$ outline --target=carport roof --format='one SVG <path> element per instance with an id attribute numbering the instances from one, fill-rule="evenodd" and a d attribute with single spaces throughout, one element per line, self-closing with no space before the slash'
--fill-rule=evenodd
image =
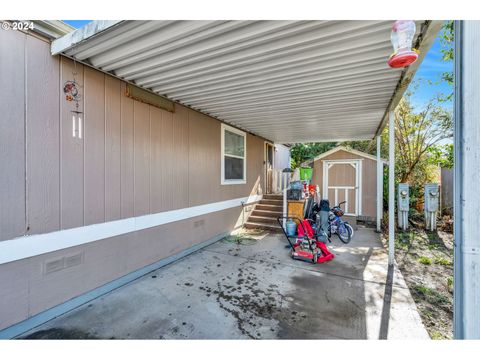
<path id="1" fill-rule="evenodd" d="M 95 21 L 52 42 L 52 54 L 62 54 L 230 124 L 278 143 L 370 139 L 383 129 L 387 112 L 397 104 L 441 27 L 441 21 L 416 21 L 417 31 L 414 43 L 420 51 L 420 59 L 406 70 L 390 69 L 386 62 L 392 51 L 390 40 L 391 21 L 163 21 Z"/>

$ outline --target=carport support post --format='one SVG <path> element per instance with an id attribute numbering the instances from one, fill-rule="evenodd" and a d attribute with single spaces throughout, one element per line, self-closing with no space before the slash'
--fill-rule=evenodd
<path id="1" fill-rule="evenodd" d="M 388 233 L 389 233 L 388 240 L 389 247 L 388 262 L 389 266 L 394 265 L 394 246 L 395 226 L 394 221 L 395 221 L 394 198 L 395 193 L 394 182 L 395 173 L 394 150 L 394 113 L 391 109 L 389 112 L 389 204 L 388 208 L 389 212 L 388 220 L 389 218 Z"/>
<path id="2" fill-rule="evenodd" d="M 477 63 L 480 56 L 480 48 L 477 44 L 480 40 L 480 21 L 455 21 L 455 90 L 454 175 L 454 312 L 454 338 L 459 339 L 480 339 L 480 240 L 478 223 L 480 211 L 480 191 L 478 185 L 478 177 L 480 173 L 480 146 L 478 140 L 480 136 L 480 110 L 478 105 L 480 101 L 480 68 Z"/>
<path id="3" fill-rule="evenodd" d="M 376 138 L 377 153 L 376 151 L 377 161 L 376 165 L 377 169 L 377 194 L 376 201 L 377 199 L 376 208 L 376 230 L 379 234 L 381 231 L 381 227 L 382 211 L 383 205 L 382 207 L 383 197 L 383 164 L 381 161 L 381 137 L 379 134 Z"/>

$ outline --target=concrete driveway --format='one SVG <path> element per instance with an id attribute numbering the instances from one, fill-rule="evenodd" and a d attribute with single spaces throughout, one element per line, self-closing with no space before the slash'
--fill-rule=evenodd
<path id="1" fill-rule="evenodd" d="M 362 228 L 357 230 L 351 244 L 344 245 L 334 238 L 331 250 L 337 256 L 331 263 L 315 264 L 292 260 L 286 247 L 286 239 L 281 234 L 246 234 L 253 239 L 238 243 L 230 239 L 220 241 L 174 263 L 157 270 L 133 282 L 82 306 L 31 331 L 26 337 L 37 338 L 167 339 L 429 339 L 428 335 L 421 321 L 413 300 L 399 271 L 387 270 L 387 251 L 382 246 L 378 235 L 371 229 Z"/>

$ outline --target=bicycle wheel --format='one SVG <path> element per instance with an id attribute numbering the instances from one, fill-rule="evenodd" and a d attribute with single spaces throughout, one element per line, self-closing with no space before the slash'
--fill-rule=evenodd
<path id="1" fill-rule="evenodd" d="M 337 234 L 339 238 L 343 243 L 347 244 L 350 242 L 352 233 L 351 226 L 347 223 L 341 223 L 337 228 Z"/>
<path id="2" fill-rule="evenodd" d="M 354 235 L 354 231 L 353 228 L 348 222 L 344 222 L 345 226 L 346 226 L 350 229 L 351 233 L 351 237 L 352 239 Z"/>

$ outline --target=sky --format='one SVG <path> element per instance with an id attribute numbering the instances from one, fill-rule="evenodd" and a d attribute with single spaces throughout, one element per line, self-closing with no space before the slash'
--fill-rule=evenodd
<path id="1" fill-rule="evenodd" d="M 453 87 L 444 82 L 439 81 L 442 73 L 448 71 L 453 71 L 453 61 L 446 62 L 442 60 L 442 55 L 441 51 L 442 47 L 440 40 L 440 32 L 415 75 L 413 82 L 418 82 L 419 86 L 412 98 L 413 107 L 420 110 L 424 104 L 438 93 L 449 94 L 453 91 Z M 453 109 L 453 102 L 444 103 L 445 108 Z M 429 85 L 428 81 L 432 82 Z"/>
<path id="2" fill-rule="evenodd" d="M 452 92 L 452 88 L 448 84 L 439 82 L 441 73 L 448 71 L 453 71 L 453 62 L 446 62 L 442 60 L 440 37 L 438 35 L 435 41 L 416 73 L 413 81 L 419 84 L 414 96 L 412 96 L 412 104 L 416 110 L 421 110 L 428 100 L 434 97 L 439 93 L 448 94 Z M 63 21 L 76 28 L 82 27 L 93 20 L 63 20 Z M 446 107 L 453 110 L 453 102 L 442 104 Z"/>
<path id="3" fill-rule="evenodd" d="M 70 25 L 75 28 L 79 28 L 83 26 L 92 21 L 93 20 L 61 20 L 64 22 Z"/>

